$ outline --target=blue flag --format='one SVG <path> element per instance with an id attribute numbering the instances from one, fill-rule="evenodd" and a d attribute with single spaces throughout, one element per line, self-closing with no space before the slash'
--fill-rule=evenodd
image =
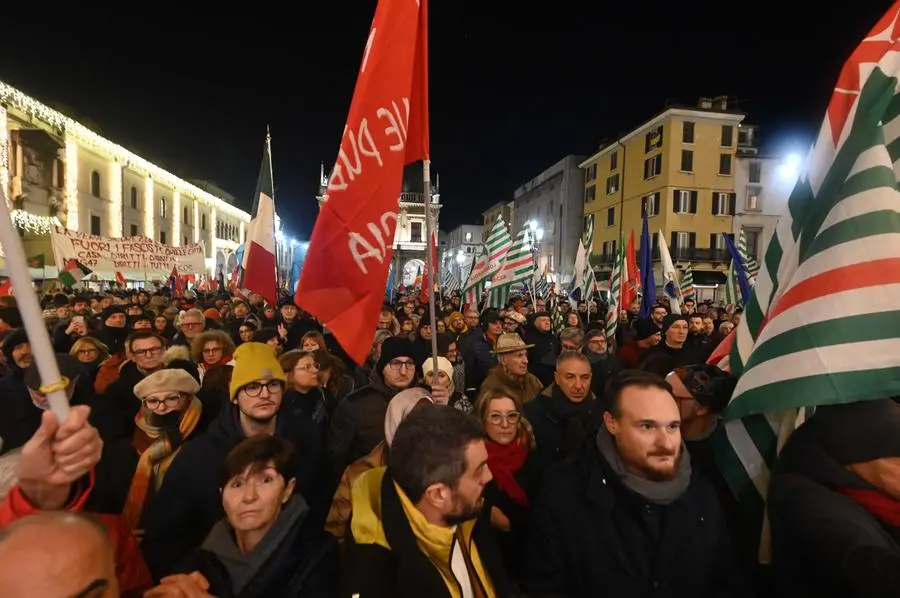
<path id="1" fill-rule="evenodd" d="M 639 318 L 649 318 L 656 301 L 656 286 L 653 271 L 652 247 L 648 224 L 646 211 L 644 210 L 639 255 L 639 265 L 641 277 L 642 295 L 641 308 L 639 314 Z"/>
<path id="2" fill-rule="evenodd" d="M 749 301 L 751 292 L 746 265 L 730 236 L 726 234 L 724 236 L 731 258 L 734 269 L 737 276 L 740 289 L 742 302 L 746 305 Z"/>

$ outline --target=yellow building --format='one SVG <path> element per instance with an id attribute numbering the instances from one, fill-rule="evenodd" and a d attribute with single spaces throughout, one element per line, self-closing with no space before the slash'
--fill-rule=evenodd
<path id="1" fill-rule="evenodd" d="M 493 226 L 497 216 L 501 216 L 508 227 L 512 227 L 513 220 L 515 212 L 515 206 L 513 201 L 502 201 L 493 205 L 482 213 L 483 217 L 484 228 L 483 239 L 487 238 Z"/>
<path id="2" fill-rule="evenodd" d="M 593 253 L 595 265 L 601 272 L 610 270 L 620 237 L 634 232 L 636 250 L 639 246 L 643 211 L 647 211 L 651 237 L 663 230 L 674 262 L 682 268 L 691 262 L 696 285 L 701 286 L 725 282 L 719 272 L 727 269 L 729 258 L 723 235 L 732 234 L 735 209 L 735 160 L 738 147 L 739 129 L 745 115 L 727 111 L 727 98 L 700 99 L 697 108 L 670 108 L 652 118 L 613 143 L 606 145 L 579 165 L 585 171 L 584 216 L 594 215 Z"/>

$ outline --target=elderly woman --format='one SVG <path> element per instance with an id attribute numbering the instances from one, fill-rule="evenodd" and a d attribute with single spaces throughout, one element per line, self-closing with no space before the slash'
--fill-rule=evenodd
<path id="1" fill-rule="evenodd" d="M 342 543 L 347 532 L 351 514 L 351 489 L 354 482 L 365 472 L 388 464 L 389 448 L 400 422 L 422 402 L 432 402 L 426 389 L 413 388 L 402 391 L 393 397 L 388 405 L 384 424 L 385 440 L 378 444 L 370 453 L 346 467 L 334 496 L 331 508 L 327 517 L 325 529 L 336 537 Z"/>
<path id="2" fill-rule="evenodd" d="M 475 413 L 483 424 L 487 435 L 486 446 L 488 457 L 487 462 L 493 477 L 492 481 L 486 486 L 484 494 L 485 504 L 490 505 L 492 526 L 499 531 L 501 547 L 508 572 L 517 574 L 523 560 L 521 549 L 527 528 L 530 510 L 530 496 L 535 480 L 535 469 L 529 459 L 534 443 L 534 436 L 530 425 L 522 415 L 522 404 L 515 394 L 498 389 L 480 397 L 475 406 Z"/>
<path id="3" fill-rule="evenodd" d="M 82 370 L 93 385 L 99 366 L 109 357 L 109 352 L 108 348 L 105 344 L 93 337 L 89 336 L 85 336 L 75 341 L 70 349 L 69 354 L 76 358 L 81 365 Z"/>
<path id="4" fill-rule="evenodd" d="M 197 394 L 200 387 L 195 378 L 182 369 L 163 369 L 149 375 L 134 387 L 134 394 L 142 404 L 135 418 L 135 431 L 132 438 L 119 438 L 104 445 L 104 454 L 96 470 L 96 484 L 88 499 L 87 510 L 110 513 L 122 513 L 125 523 L 133 530 L 140 530 L 143 513 L 162 483 L 168 469 L 184 442 L 197 433 L 202 410 Z"/>
<path id="5" fill-rule="evenodd" d="M 296 481 L 293 449 L 288 441 L 271 435 L 258 435 L 244 440 L 230 451 L 225 460 L 221 499 L 226 516 L 213 527 L 203 544 L 183 561 L 172 576 L 166 577 L 161 585 L 144 594 L 145 598 L 204 595 L 225 598 L 309 598 L 333 595 L 333 585 L 337 579 L 337 553 L 335 539 L 322 531 L 303 496 L 293 492 Z"/>
<path id="6" fill-rule="evenodd" d="M 454 379 L 454 367 L 448 359 L 439 355 L 437 358 L 438 370 L 438 378 L 441 385 L 446 388 L 448 397 L 446 402 L 439 401 L 435 395 L 434 399 L 437 404 L 445 404 L 467 413 L 472 413 L 473 407 L 470 401 L 461 393 L 456 389 Z M 432 357 L 428 357 L 423 364 L 423 383 L 426 388 L 430 389 L 433 383 L 434 360 Z"/>

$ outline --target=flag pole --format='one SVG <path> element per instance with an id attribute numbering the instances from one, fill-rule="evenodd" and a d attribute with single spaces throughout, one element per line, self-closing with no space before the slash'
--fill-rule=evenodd
<path id="1" fill-rule="evenodd" d="M 69 406 L 66 390 L 70 381 L 61 377 L 56 359 L 29 272 L 23 245 L 13 226 L 7 201 L 5 189 L 0 184 L 0 244 L 4 248 L 8 272 L 17 300 L 18 307 L 41 379 L 41 392 L 47 396 L 52 411 L 61 424 L 68 416 Z"/>
<path id="2" fill-rule="evenodd" d="M 271 146 L 271 135 L 269 126 L 267 123 L 266 134 L 266 151 L 268 155 L 269 168 L 270 172 L 270 179 L 272 183 L 272 203 L 274 212 L 275 200 L 275 188 Z M 276 295 L 275 300 L 277 305 L 278 297 L 278 293 L 280 289 L 279 284 L 279 279 L 281 271 L 279 258 L 281 253 L 277 235 L 277 231 L 272 231 L 276 242 L 275 245 L 275 262 L 276 266 L 275 279 Z M 246 252 L 246 243 L 245 250 Z"/>
<path id="3" fill-rule="evenodd" d="M 423 163 L 423 184 L 425 212 L 425 233 L 427 241 L 426 248 L 426 266 L 428 270 L 428 283 L 430 287 L 428 293 L 429 315 L 432 329 L 431 342 L 431 356 L 433 369 L 432 388 L 439 380 L 438 357 L 436 328 L 436 310 L 434 292 L 434 268 L 431 244 L 434 238 L 433 234 L 434 224 L 432 220 L 430 168 L 431 164 L 429 158 L 424 158 Z"/>

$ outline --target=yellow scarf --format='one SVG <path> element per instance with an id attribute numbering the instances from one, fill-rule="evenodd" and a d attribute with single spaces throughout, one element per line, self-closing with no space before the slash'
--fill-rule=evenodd
<path id="1" fill-rule="evenodd" d="M 469 520 L 459 525 L 456 530 L 432 524 L 423 515 L 411 502 L 399 486 L 394 482 L 394 486 L 419 547 L 427 556 L 440 573 L 452 598 L 462 598 L 457 580 L 451 569 L 451 555 L 454 539 L 463 542 L 470 559 L 470 572 L 474 572 L 478 579 L 470 579 L 473 584 L 481 584 L 484 593 L 476 591 L 475 596 L 482 595 L 486 598 L 496 598 L 496 592 L 480 558 L 477 547 L 472 540 L 472 533 L 476 520 Z"/>
<path id="2" fill-rule="evenodd" d="M 194 430 L 200 418 L 202 410 L 202 403 L 194 396 L 183 415 L 179 425 L 179 429 L 182 439 L 182 444 L 173 449 L 171 442 L 166 435 L 162 435 L 141 453 L 131 484 L 122 514 L 126 525 L 131 530 L 137 529 L 145 504 L 151 481 L 154 480 L 154 491 L 161 486 L 165 474 L 184 442 Z M 143 418 L 142 414 L 138 413 L 136 418 Z M 155 477 L 153 469 L 158 465 Z"/>

